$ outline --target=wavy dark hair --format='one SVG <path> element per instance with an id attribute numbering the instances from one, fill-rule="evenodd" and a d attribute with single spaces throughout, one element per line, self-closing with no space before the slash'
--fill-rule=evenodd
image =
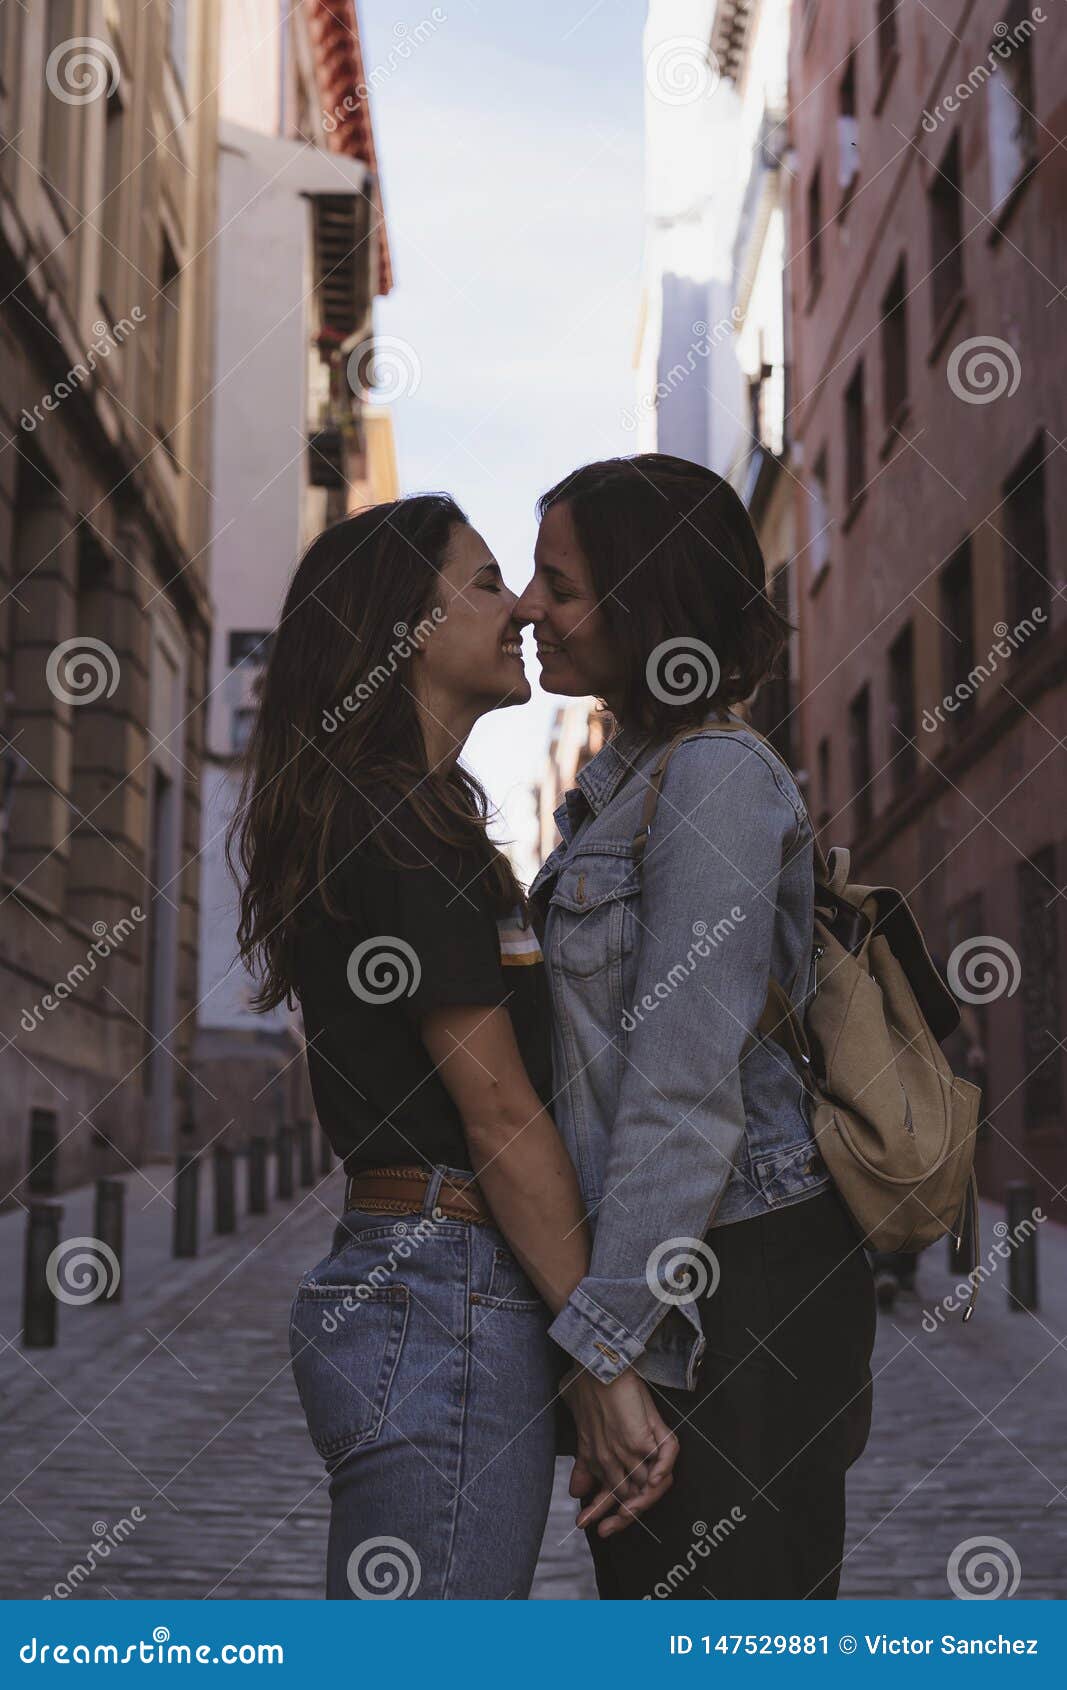
<path id="1" fill-rule="evenodd" d="M 712 703 L 700 691 L 689 704 L 659 696 L 649 685 L 650 660 L 659 647 L 672 643 L 662 662 L 693 673 L 710 647 L 720 668 L 714 702 L 723 707 L 745 700 L 772 671 L 792 628 L 767 597 L 764 558 L 745 506 L 729 482 L 699 464 L 665 454 L 653 453 L 589 463 L 561 480 L 538 500 L 538 516 L 565 502 L 590 569 L 596 599 L 623 664 L 624 678 L 618 709 L 620 721 L 663 735 L 704 719 Z"/>
<path id="2" fill-rule="evenodd" d="M 246 758 L 240 800 L 226 836 L 227 859 L 241 889 L 237 938 L 241 957 L 260 983 L 252 1007 L 264 1011 L 295 998 L 296 949 L 302 929 L 321 912 L 341 918 L 329 881 L 333 867 L 358 848 L 373 848 L 403 869 L 426 862 L 403 852 L 403 826 L 385 821 L 402 804 L 442 842 L 482 861 L 482 882 L 497 914 L 524 900 L 510 864 L 487 836 L 490 805 L 481 784 L 457 763 L 444 770 L 431 770 L 412 692 L 404 682 L 405 661 L 432 631 L 439 609 L 438 574 L 453 530 L 469 519 L 447 494 L 426 494 L 372 507 L 325 529 L 309 546 L 294 574 L 272 642 Z"/>

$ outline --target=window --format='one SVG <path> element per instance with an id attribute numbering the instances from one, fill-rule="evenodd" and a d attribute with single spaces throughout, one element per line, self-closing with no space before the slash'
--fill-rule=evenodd
<path id="1" fill-rule="evenodd" d="M 989 54 L 995 68 L 988 89 L 989 146 L 992 208 L 1000 207 L 1035 160 L 1036 127 L 1034 117 L 1033 69 L 1031 36 L 1034 26 L 1021 4 L 1009 9 L 1012 26 L 1003 38 L 994 40 L 993 46 L 998 49 L 1012 46 L 1007 57 L 996 51 Z"/>
<path id="2" fill-rule="evenodd" d="M 829 737 L 823 736 L 817 745 L 818 800 L 817 827 L 821 829 L 830 821 L 832 814 L 831 779 L 831 743 Z"/>
<path id="3" fill-rule="evenodd" d="M 171 62 L 179 82 L 183 88 L 186 86 L 188 73 L 188 35 L 189 31 L 188 0 L 168 0 L 169 23 L 168 34 L 168 51 Z"/>
<path id="4" fill-rule="evenodd" d="M 883 416 L 887 429 L 900 421 L 907 406 L 908 396 L 908 353 L 906 299 L 906 263 L 902 256 L 881 304 L 881 344 L 883 387 Z"/>
<path id="5" fill-rule="evenodd" d="M 247 661 L 258 666 L 265 666 L 269 657 L 272 637 L 271 631 L 257 631 L 231 630 L 228 639 L 228 665 L 232 668 Z"/>
<path id="6" fill-rule="evenodd" d="M 1058 1126 L 1062 1119 L 1064 1100 L 1062 1052 L 1057 1048 L 1057 1032 L 1061 1025 L 1060 956 L 1057 935 L 1055 851 L 1051 844 L 1017 866 L 1020 910 L 1020 993 L 1023 1031 L 1024 1113 L 1028 1128 Z"/>
<path id="7" fill-rule="evenodd" d="M 121 96 L 117 89 L 108 98 L 106 106 L 103 191 L 100 211 L 101 221 L 100 294 L 112 321 L 121 314 L 126 300 L 120 299 L 123 186 L 123 156 L 125 125 L 125 113 Z"/>
<path id="8" fill-rule="evenodd" d="M 822 206 L 821 167 L 816 165 L 809 183 L 807 199 L 808 231 L 809 285 L 810 296 L 814 296 L 820 286 L 822 277 Z"/>
<path id="9" fill-rule="evenodd" d="M 947 148 L 931 185 L 929 196 L 931 259 L 933 274 L 933 317 L 935 334 L 963 289 L 962 228 L 962 205 L 959 138 L 955 135 Z"/>
<path id="10" fill-rule="evenodd" d="M 830 523 L 828 489 L 827 456 L 825 446 L 816 458 L 808 485 L 808 504 L 810 575 L 812 588 L 819 583 L 830 562 Z"/>
<path id="11" fill-rule="evenodd" d="M 947 720 L 951 732 L 959 733 L 973 713 L 978 678 L 974 677 L 974 610 L 971 550 L 969 539 L 961 545 L 942 573 L 940 588 L 940 617 L 943 628 L 943 660 L 947 697 L 952 701 L 948 708 Z"/>
<path id="12" fill-rule="evenodd" d="M 72 151 L 73 142 L 79 131 L 77 108 L 70 101 L 53 92 L 46 77 L 46 85 L 43 91 L 44 112 L 41 156 L 44 174 L 61 198 L 60 210 L 68 217 L 73 208 L 69 202 L 74 198 L 72 186 L 74 161 Z M 47 0 L 44 47 L 45 59 L 55 50 L 75 36 L 73 0 Z M 62 55 L 60 62 L 59 86 L 64 83 L 64 65 L 67 55 Z"/>
<path id="13" fill-rule="evenodd" d="M 845 433 L 846 499 L 850 508 L 858 501 L 865 488 L 865 467 L 866 459 L 865 436 L 864 365 L 860 361 L 844 394 L 844 425 Z"/>
<path id="14" fill-rule="evenodd" d="M 917 766 L 914 655 L 913 629 L 910 621 L 892 644 L 889 651 L 889 718 L 890 734 L 889 751 L 892 786 L 896 794 L 903 793 L 914 778 Z"/>
<path id="15" fill-rule="evenodd" d="M 1009 587 L 1007 598 L 1015 625 L 1025 618 L 1032 618 L 1035 608 L 1043 613 L 1043 620 L 1033 619 L 1035 633 L 1045 632 L 1049 628 L 1052 595 L 1046 510 L 1045 438 L 1042 432 L 1015 470 L 1004 489 L 1003 526 L 1005 577 Z"/>
<path id="16" fill-rule="evenodd" d="M 849 743 L 853 822 L 857 835 L 869 827 L 873 815 L 870 704 L 870 687 L 865 683 L 849 705 Z"/>
<path id="17" fill-rule="evenodd" d="M 853 51 L 847 61 L 846 68 L 838 88 L 838 116 L 837 125 L 838 147 L 838 177 L 844 201 L 850 197 L 859 169 L 859 134 L 856 104 L 856 59 Z"/>
<path id="18" fill-rule="evenodd" d="M 165 233 L 162 238 L 162 251 L 160 273 L 160 290 L 157 302 L 158 318 L 157 343 L 157 392 L 156 397 L 157 431 L 170 456 L 176 458 L 171 436 L 179 421 L 178 370 L 178 354 L 180 325 L 181 271 L 170 243 Z"/>
<path id="19" fill-rule="evenodd" d="M 898 35 L 897 0 L 878 0 L 876 24 L 879 79 L 887 78 L 892 65 L 896 62 L 898 54 Z"/>
<path id="20" fill-rule="evenodd" d="M 256 716 L 255 707 L 244 706 L 233 710 L 231 729 L 231 748 L 234 753 L 242 754 L 247 748 Z"/>

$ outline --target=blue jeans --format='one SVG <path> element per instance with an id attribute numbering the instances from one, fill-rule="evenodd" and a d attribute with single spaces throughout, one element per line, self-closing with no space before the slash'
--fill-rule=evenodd
<path id="1" fill-rule="evenodd" d="M 543 1534 L 554 1474 L 554 1394 L 565 1360 L 547 1335 L 550 1313 L 494 1226 L 433 1216 L 442 1169 L 436 1169 L 421 1210 L 402 1217 L 352 1209 L 336 1224 L 331 1252 L 302 1278 L 291 1307 L 290 1342 L 293 1369 L 310 1436 L 330 1476 L 331 1517 L 327 1561 L 327 1599 L 499 1599 L 528 1597 Z"/>

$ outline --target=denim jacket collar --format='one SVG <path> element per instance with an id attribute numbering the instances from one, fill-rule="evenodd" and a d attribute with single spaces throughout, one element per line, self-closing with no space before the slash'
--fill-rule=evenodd
<path id="1" fill-rule="evenodd" d="M 554 819 L 565 842 L 569 844 L 578 826 L 589 814 L 598 815 L 611 800 L 628 774 L 651 744 L 651 735 L 634 730 L 621 729 L 577 774 L 575 787 L 570 789 L 554 813 Z"/>

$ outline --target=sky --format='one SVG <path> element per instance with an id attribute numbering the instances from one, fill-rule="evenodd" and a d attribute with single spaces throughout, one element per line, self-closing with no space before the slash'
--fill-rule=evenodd
<path id="1" fill-rule="evenodd" d="M 538 494 L 583 461 L 634 450 L 622 416 L 632 404 L 642 256 L 643 0 L 457 0 L 401 6 L 394 0 L 360 0 L 359 8 L 395 285 L 376 311 L 376 334 L 407 345 L 389 353 L 398 394 L 392 406 L 403 492 L 443 489 L 453 494 L 495 551 L 508 584 L 517 591 L 531 574 Z M 527 651 L 534 702 L 494 713 L 476 725 L 464 756 L 503 813 L 497 837 L 519 837 L 532 829 L 529 787 L 541 771 L 556 701 L 539 691 L 537 660 Z"/>

